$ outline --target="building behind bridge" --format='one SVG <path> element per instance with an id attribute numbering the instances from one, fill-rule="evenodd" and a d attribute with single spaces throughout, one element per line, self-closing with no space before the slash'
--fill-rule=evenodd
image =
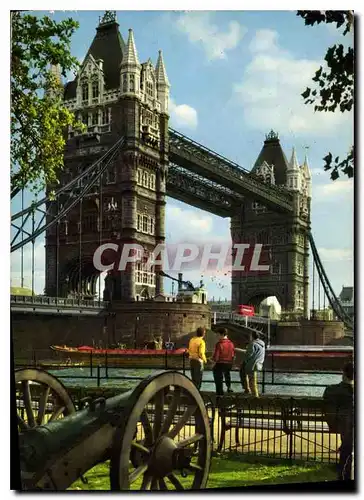
<path id="1" fill-rule="evenodd" d="M 352 287 L 347 287 L 343 286 L 341 292 L 339 296 L 339 300 L 346 313 L 347 313 L 353 321 L 354 318 L 354 288 Z"/>

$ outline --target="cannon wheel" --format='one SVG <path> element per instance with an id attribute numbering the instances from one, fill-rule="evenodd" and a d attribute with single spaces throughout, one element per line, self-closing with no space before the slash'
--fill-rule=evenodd
<path id="1" fill-rule="evenodd" d="M 141 490 L 168 490 L 201 489 L 206 487 L 210 467 L 211 453 L 211 436 L 208 417 L 203 399 L 190 379 L 177 372 L 162 372 L 144 380 L 133 392 L 115 434 L 113 447 L 111 452 L 110 475 L 110 490 L 129 490 L 134 482 L 139 481 Z M 145 437 L 142 441 L 136 439 L 136 430 L 139 425 L 144 432 Z M 181 435 L 189 423 L 190 435 L 186 438 Z M 180 481 L 177 470 L 184 477 L 188 476 L 188 481 Z M 192 417 L 194 421 L 191 427 Z"/>
<path id="2" fill-rule="evenodd" d="M 18 425 L 19 431 L 25 431 L 29 429 L 43 424 L 47 421 L 51 421 L 75 412 L 75 407 L 71 398 L 63 384 L 57 379 L 46 371 L 32 368 L 15 370 L 15 375 Z M 37 406 L 36 415 L 34 413 L 35 399 L 31 399 L 36 395 Z M 20 401 L 22 403 L 21 407 L 17 407 Z M 46 421 L 47 413 L 50 414 Z M 51 409 L 51 414 L 48 410 Z"/>

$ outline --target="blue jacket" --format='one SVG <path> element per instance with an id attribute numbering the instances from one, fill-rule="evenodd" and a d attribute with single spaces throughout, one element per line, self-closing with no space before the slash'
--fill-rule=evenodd
<path id="1" fill-rule="evenodd" d="M 252 373 L 256 370 L 260 370 L 262 369 L 265 357 L 265 345 L 262 340 L 258 339 L 259 340 L 255 340 L 248 345 L 243 363 L 244 372 L 248 374 Z"/>

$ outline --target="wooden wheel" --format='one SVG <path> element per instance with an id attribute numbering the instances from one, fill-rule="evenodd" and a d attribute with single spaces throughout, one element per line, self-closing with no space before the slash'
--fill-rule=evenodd
<path id="1" fill-rule="evenodd" d="M 47 422 L 52 421 L 75 412 L 75 407 L 71 398 L 63 384 L 57 379 L 44 370 L 30 368 L 15 370 L 16 395 L 18 426 L 19 432 L 23 432 Z"/>
<path id="2" fill-rule="evenodd" d="M 131 489 L 152 490 L 180 490 L 206 488 L 211 456 L 211 441 L 209 421 L 203 399 L 190 379 L 177 372 L 162 372 L 144 380 L 133 392 L 114 436 L 114 442 L 111 454 L 110 475 L 111 490 L 127 490 Z"/>

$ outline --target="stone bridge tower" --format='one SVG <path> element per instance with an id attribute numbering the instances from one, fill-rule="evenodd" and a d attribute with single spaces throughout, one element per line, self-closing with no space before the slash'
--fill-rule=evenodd
<path id="1" fill-rule="evenodd" d="M 97 294 L 96 284 L 99 273 L 93 265 L 93 254 L 100 244 L 111 242 L 121 246 L 125 243 L 137 243 L 143 246 L 145 255 L 165 240 L 165 190 L 168 161 L 168 124 L 169 82 L 160 50 L 155 67 L 151 60 L 140 64 L 132 30 L 129 31 L 126 44 L 120 34 L 115 12 L 108 11 L 100 20 L 96 33 L 75 80 L 67 83 L 64 89 L 64 100 L 67 107 L 86 125 L 86 131 L 81 133 L 69 129 L 65 157 L 65 168 L 60 179 L 63 186 L 99 158 L 121 137 L 125 137 L 125 144 L 120 154 L 109 168 L 100 186 L 79 203 L 57 227 L 49 230 L 46 235 L 46 294 L 53 296 L 78 296 L 92 298 Z M 153 268 L 151 273 L 142 272 L 140 262 L 129 266 L 126 271 L 110 271 L 107 279 L 108 299 L 132 301 L 153 296 L 163 291 L 162 279 Z"/>
<path id="2" fill-rule="evenodd" d="M 251 199 L 247 199 L 241 207 L 241 211 L 231 219 L 231 233 L 233 242 L 250 243 L 250 244 L 261 243 L 268 253 L 271 264 L 269 273 L 253 276 L 246 272 L 233 272 L 232 281 L 232 306 L 235 307 L 239 304 L 249 304 L 257 307 L 264 298 L 275 295 L 284 311 L 296 312 L 307 319 L 309 310 L 308 298 L 309 288 L 309 243 L 308 234 L 310 230 L 311 180 L 307 156 L 300 167 L 294 148 L 289 163 L 282 148 L 277 134 L 272 131 L 266 138 L 264 145 L 251 171 L 266 183 L 284 187 L 290 190 L 293 195 L 293 211 L 289 214 L 275 213 Z"/>

